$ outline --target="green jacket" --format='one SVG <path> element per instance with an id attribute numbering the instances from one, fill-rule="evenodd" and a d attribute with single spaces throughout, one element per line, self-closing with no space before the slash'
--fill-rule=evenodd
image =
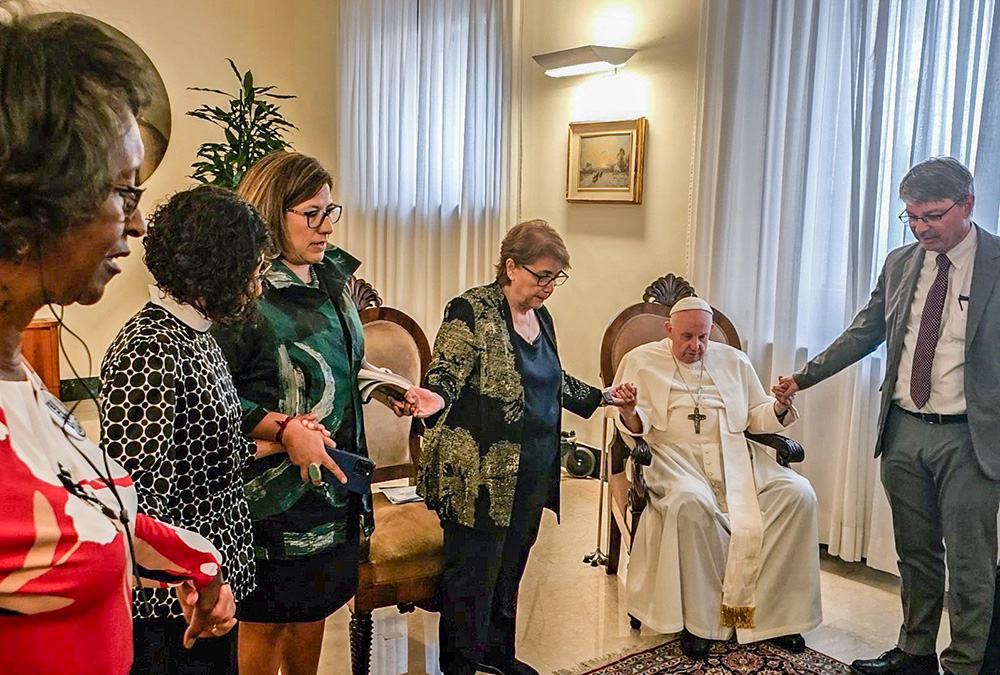
<path id="1" fill-rule="evenodd" d="M 312 279 L 307 285 L 278 260 L 267 275 L 256 322 L 212 328 L 228 362 L 241 400 L 243 432 L 248 433 L 272 410 L 292 415 L 314 412 L 342 450 L 367 456 L 362 411 L 356 380 L 364 352 L 363 332 L 358 312 L 345 291 L 346 282 L 360 262 L 338 248 L 330 248 L 321 262 L 311 267 Z M 364 500 L 335 485 L 310 486 L 301 481 L 299 469 L 282 454 L 257 459 L 244 473 L 245 492 L 254 522 L 257 557 L 283 559 L 310 555 L 357 536 L 358 513 L 365 515 L 365 530 L 372 530 L 370 498 Z"/>
<path id="2" fill-rule="evenodd" d="M 423 385 L 444 397 L 445 408 L 429 420 L 419 464 L 417 490 L 441 519 L 476 528 L 509 526 L 517 481 L 522 439 L 524 398 L 520 359 L 512 341 L 513 329 L 510 307 L 498 282 L 473 288 L 450 301 L 435 341 L 432 361 Z M 563 407 L 586 418 L 592 415 L 601 402 L 601 392 L 563 372 L 560 396 Z M 557 348 L 551 316 L 544 307 L 536 311 L 543 335 Z M 551 500 L 545 505 L 559 515 L 559 472 L 552 472 Z M 482 511 L 489 516 L 477 518 L 476 498 L 489 500 Z"/>

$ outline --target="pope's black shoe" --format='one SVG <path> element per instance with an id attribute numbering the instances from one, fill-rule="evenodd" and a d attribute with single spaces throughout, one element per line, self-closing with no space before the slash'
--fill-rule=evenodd
<path id="1" fill-rule="evenodd" d="M 937 654 L 923 655 L 914 655 L 906 653 L 897 646 L 876 658 L 864 660 L 855 660 L 851 665 L 851 674 L 856 675 L 939 675 Z"/>
<path id="2" fill-rule="evenodd" d="M 691 659 L 700 660 L 707 658 L 711 649 L 711 641 L 694 635 L 684 629 L 681 634 L 679 643 L 682 652 Z"/>
<path id="3" fill-rule="evenodd" d="M 771 643 L 787 651 L 794 653 L 803 653 L 806 647 L 805 640 L 801 634 L 796 633 L 777 637 L 769 639 Z"/>

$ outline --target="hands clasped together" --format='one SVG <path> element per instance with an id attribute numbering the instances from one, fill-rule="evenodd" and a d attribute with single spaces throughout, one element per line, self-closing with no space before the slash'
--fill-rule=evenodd
<path id="1" fill-rule="evenodd" d="M 775 410 L 776 414 L 781 415 L 791 407 L 794 397 L 799 388 L 795 380 L 791 377 L 779 376 L 778 383 L 773 386 L 771 390 L 777 400 L 775 404 Z"/>

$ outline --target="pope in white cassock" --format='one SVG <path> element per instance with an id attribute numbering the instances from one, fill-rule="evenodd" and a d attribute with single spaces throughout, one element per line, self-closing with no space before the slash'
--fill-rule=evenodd
<path id="1" fill-rule="evenodd" d="M 702 299 L 691 297 L 678 301 L 671 310 L 666 339 L 637 347 L 622 359 L 616 382 L 633 382 L 637 391 L 635 406 L 620 409 L 616 423 L 631 445 L 630 437 L 643 437 L 652 451 L 652 462 L 644 471 L 648 498 L 632 546 L 626 585 L 627 612 L 655 631 L 681 634 L 681 647 L 690 658 L 707 657 L 713 640 L 729 640 L 734 632 L 740 644 L 768 639 L 793 652 L 806 648 L 801 633 L 821 624 L 817 500 L 808 480 L 776 463 L 765 447 L 748 441 L 742 433 L 776 433 L 798 419 L 790 397 L 780 400 L 766 394 L 747 356 L 735 348 L 708 340 L 712 325 L 712 310 Z"/>

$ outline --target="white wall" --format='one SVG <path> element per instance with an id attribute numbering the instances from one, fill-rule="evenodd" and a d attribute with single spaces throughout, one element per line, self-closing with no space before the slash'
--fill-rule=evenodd
<path id="1" fill-rule="evenodd" d="M 554 316 L 563 364 L 568 371 L 595 385 L 599 382 L 599 349 L 604 330 L 621 308 L 638 301 L 649 282 L 669 272 L 686 274 L 689 232 L 689 195 L 696 97 L 696 75 L 700 2 L 696 0 L 525 0 L 523 24 L 522 180 L 521 218 L 546 218 L 564 236 L 572 258 L 571 280 L 557 291 L 547 303 Z M 648 117 L 643 204 L 637 205 L 571 204 L 565 201 L 568 124 L 577 121 L 628 119 L 640 116 Z M 530 56 L 587 44 L 628 47 L 640 50 L 617 74 L 554 79 L 546 76 Z M 601 441 L 600 423 L 566 415 L 565 428 L 576 429 L 581 440 L 597 445 Z"/>
<path id="2" fill-rule="evenodd" d="M 321 0 L 295 0 L 288 2 L 260 2 L 238 0 L 55 0 L 35 4 L 52 10 L 77 12 L 98 18 L 122 31 L 143 48 L 158 68 L 171 100 L 172 133 L 166 156 L 147 184 L 141 207 L 145 213 L 172 193 L 194 185 L 189 176 L 197 147 L 204 141 L 222 140 L 221 132 L 207 122 L 184 115 L 204 102 L 222 103 L 222 97 L 186 90 L 191 86 L 211 87 L 233 92 L 238 83 L 225 59 L 232 58 L 241 70 L 252 69 L 257 83 L 277 85 L 279 92 L 300 97 L 280 104 L 286 117 L 300 128 L 289 136 L 296 150 L 314 155 L 330 168 L 335 167 L 335 73 L 337 3 Z M 64 322 L 87 341 L 93 358 L 93 371 L 88 373 L 83 348 L 65 336 L 71 358 L 82 376 L 97 375 L 101 358 L 117 331 L 145 302 L 150 278 L 142 263 L 141 243 L 132 241 L 132 255 L 124 261 L 123 273 L 111 282 L 102 301 L 94 307 L 67 307 Z M 61 378 L 74 377 L 63 359 Z"/>

